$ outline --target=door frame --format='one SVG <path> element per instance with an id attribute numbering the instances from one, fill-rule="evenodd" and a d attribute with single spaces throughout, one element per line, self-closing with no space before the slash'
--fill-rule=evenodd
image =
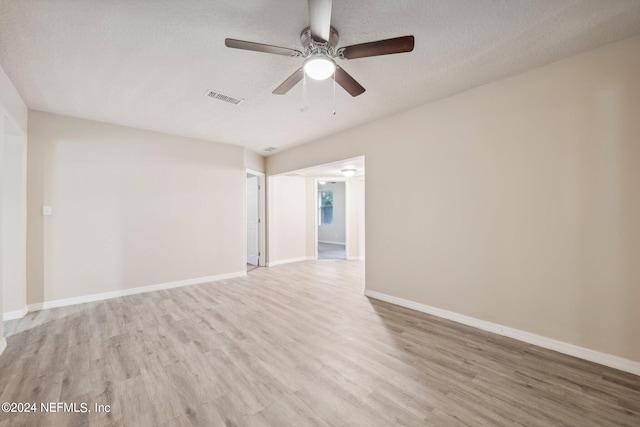
<path id="1" fill-rule="evenodd" d="M 265 231 L 266 227 L 265 220 L 266 216 L 265 201 L 266 201 L 265 192 L 266 182 L 265 177 L 265 173 L 246 168 L 245 169 L 244 184 L 245 188 L 244 207 L 244 253 L 243 255 L 245 267 L 247 263 L 247 184 L 246 175 L 250 175 L 258 177 L 258 241 L 258 247 L 259 253 L 258 262 L 258 266 L 262 267 L 266 266 L 266 235 Z"/>

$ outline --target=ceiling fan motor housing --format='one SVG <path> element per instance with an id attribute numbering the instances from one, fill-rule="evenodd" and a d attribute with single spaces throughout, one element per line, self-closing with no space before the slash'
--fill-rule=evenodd
<path id="1" fill-rule="evenodd" d="M 330 35 L 328 41 L 320 41 L 312 39 L 310 27 L 306 27 L 300 35 L 301 43 L 304 49 L 304 56 L 322 55 L 332 57 L 336 57 L 336 48 L 339 38 L 338 32 L 332 27 L 330 27 Z"/>

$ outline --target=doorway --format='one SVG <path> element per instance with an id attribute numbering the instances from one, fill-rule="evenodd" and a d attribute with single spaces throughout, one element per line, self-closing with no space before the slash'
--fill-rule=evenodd
<path id="1" fill-rule="evenodd" d="M 365 156 L 361 156 L 269 176 L 269 262 L 270 266 L 302 261 L 332 259 L 336 261 L 365 261 Z M 343 219 L 344 233 L 339 233 L 329 228 L 339 218 Z M 323 204 L 321 191 L 332 191 L 332 196 L 326 195 Z M 342 197 L 335 192 L 344 194 L 344 208 L 338 206 Z M 331 222 L 327 216 L 331 214 Z"/>
<path id="2" fill-rule="evenodd" d="M 246 169 L 246 267 L 247 273 L 257 268 L 264 265 L 264 221 L 264 180 L 265 176 L 264 173 Z"/>
<path id="3" fill-rule="evenodd" d="M 346 259 L 346 185 L 344 181 L 318 181 L 317 190 L 318 221 L 317 228 L 317 249 L 318 259 Z"/>

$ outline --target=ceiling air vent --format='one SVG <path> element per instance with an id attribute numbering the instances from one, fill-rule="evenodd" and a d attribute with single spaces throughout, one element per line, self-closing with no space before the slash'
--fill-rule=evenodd
<path id="1" fill-rule="evenodd" d="M 226 95 L 214 90 L 210 90 L 206 92 L 205 96 L 214 99 L 230 103 L 236 105 L 238 105 L 245 101 L 244 100 L 244 99 L 234 97 Z"/>
<path id="2" fill-rule="evenodd" d="M 264 148 L 264 151 L 270 152 L 275 150 L 278 148 L 274 147 L 266 147 L 268 148 Z"/>

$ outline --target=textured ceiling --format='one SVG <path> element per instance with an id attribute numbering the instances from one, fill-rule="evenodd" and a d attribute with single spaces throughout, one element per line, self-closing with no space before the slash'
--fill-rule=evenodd
<path id="1" fill-rule="evenodd" d="M 224 48 L 224 38 L 228 37 L 300 49 L 299 34 L 308 24 L 308 8 L 305 0 L 146 0 L 0 0 L 0 62 L 29 107 L 28 108 L 243 146 L 264 154 L 263 148 L 273 146 L 283 149 L 569 56 L 640 33 L 640 0 L 333 0 L 332 24 L 340 34 L 339 46 L 411 34 L 415 35 L 416 47 L 412 53 L 344 61 L 339 63 L 368 90 L 355 99 L 337 87 L 334 108 L 332 81 L 308 83 L 308 107 L 303 109 L 302 84 L 283 96 L 271 95 L 271 91 L 301 65 L 301 59 Z M 246 100 L 238 107 L 202 96 L 209 88 Z"/>

